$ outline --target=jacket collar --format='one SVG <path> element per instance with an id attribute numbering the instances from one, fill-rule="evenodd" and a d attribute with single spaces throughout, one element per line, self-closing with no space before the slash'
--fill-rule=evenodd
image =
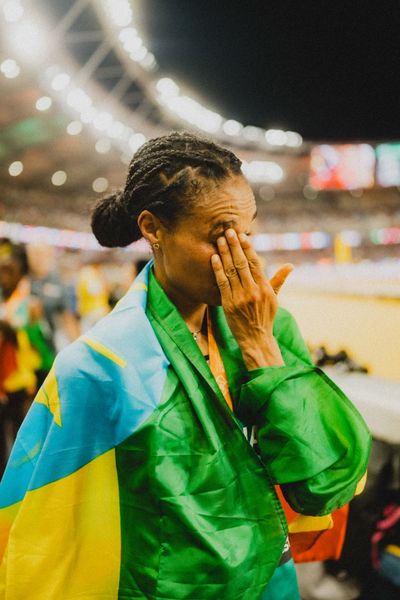
<path id="1" fill-rule="evenodd" d="M 151 313 L 153 317 L 175 345 L 179 348 L 184 355 L 221 400 L 226 403 L 211 371 L 192 335 L 177 309 L 168 297 L 150 269 L 148 277 L 148 285 L 147 308 Z M 222 307 L 213 307 L 210 311 L 217 343 L 219 347 L 226 371 L 232 398 L 235 406 L 240 385 L 246 372 L 240 350 L 227 324 Z"/>
<path id="2" fill-rule="evenodd" d="M 144 312 L 149 310 L 170 340 L 176 345 L 214 392 L 226 404 L 218 386 L 204 358 L 180 314 L 155 277 L 152 270 L 153 260 L 151 260 L 136 278 L 128 292 L 120 301 L 114 309 L 115 312 L 137 309 Z M 247 371 L 238 345 L 226 321 L 222 307 L 210 307 L 215 336 L 219 348 L 226 372 L 234 409 L 237 405 L 241 383 L 247 379 Z"/>

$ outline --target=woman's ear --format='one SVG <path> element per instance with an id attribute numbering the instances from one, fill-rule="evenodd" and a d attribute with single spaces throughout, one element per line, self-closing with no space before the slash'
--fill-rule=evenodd
<path id="1" fill-rule="evenodd" d="M 160 244 L 161 239 L 162 235 L 162 225 L 160 219 L 154 214 L 147 210 L 143 210 L 139 215 L 137 222 L 141 232 L 143 236 L 152 246 L 155 244 Z"/>

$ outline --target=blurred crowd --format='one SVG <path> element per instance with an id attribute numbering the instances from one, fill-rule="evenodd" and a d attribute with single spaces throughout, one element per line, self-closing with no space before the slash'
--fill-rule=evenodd
<path id="1" fill-rule="evenodd" d="M 324 231 L 330 233 L 356 229 L 362 233 L 366 233 L 373 229 L 392 227 L 400 222 L 399 190 L 395 189 L 385 189 L 375 188 L 371 190 L 333 191 L 313 192 L 312 197 L 307 198 L 294 187 L 292 191 L 276 193 L 271 186 L 253 186 L 258 206 L 260 232 L 275 234 L 293 232 Z M 32 225 L 62 228 L 68 223 L 68 228 L 77 231 L 84 231 L 87 225 L 88 217 L 93 204 L 93 199 L 84 194 L 68 195 L 68 201 L 63 202 L 62 206 L 54 206 L 53 198 L 48 196 L 44 190 L 26 189 L 22 195 L 16 186 L 6 184 L 0 202 L 0 219 L 8 222 L 21 223 L 28 223 Z M 367 248 L 363 252 L 369 253 Z"/>
<path id="2" fill-rule="evenodd" d="M 116 262 L 100 253 L 58 253 L 54 247 L 41 244 L 23 246 L 1 238 L 0 243 L 0 476 L 4 469 L 6 461 L 17 432 L 32 401 L 51 368 L 57 352 L 92 327 L 96 321 L 110 311 L 127 290 L 136 274 L 147 261 L 120 261 Z"/>

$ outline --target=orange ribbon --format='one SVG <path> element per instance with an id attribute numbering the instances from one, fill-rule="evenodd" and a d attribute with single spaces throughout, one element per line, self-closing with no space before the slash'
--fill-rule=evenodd
<path id="1" fill-rule="evenodd" d="M 208 334 L 209 356 L 209 363 L 210 369 L 230 409 L 233 410 L 233 406 L 232 399 L 230 394 L 228 380 L 219 349 L 214 336 L 211 318 L 210 316 L 210 312 L 207 308 L 207 326 Z"/>

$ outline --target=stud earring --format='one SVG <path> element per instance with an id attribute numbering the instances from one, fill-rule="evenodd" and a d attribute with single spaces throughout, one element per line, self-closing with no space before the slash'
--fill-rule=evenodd
<path id="1" fill-rule="evenodd" d="M 152 243 L 152 247 L 154 250 L 158 250 L 160 248 L 160 244 L 158 243 L 154 243 L 153 245 Z"/>

